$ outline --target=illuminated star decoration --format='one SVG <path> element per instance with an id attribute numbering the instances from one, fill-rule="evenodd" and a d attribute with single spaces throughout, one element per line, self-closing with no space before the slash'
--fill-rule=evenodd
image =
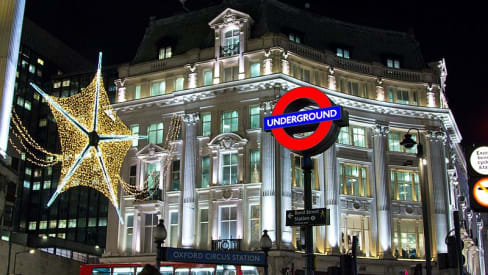
<path id="1" fill-rule="evenodd" d="M 72 187 L 80 186 L 88 186 L 101 192 L 111 201 L 117 212 L 121 223 L 123 223 L 118 201 L 118 185 L 121 181 L 119 176 L 121 167 L 127 152 L 131 146 L 133 140 L 147 137 L 134 135 L 113 111 L 106 92 L 103 87 L 103 80 L 101 76 L 101 60 L 102 54 L 100 53 L 96 76 L 88 86 L 80 92 L 70 97 L 61 98 L 50 96 L 33 83 L 31 85 L 48 103 L 57 123 L 62 153 L 62 163 L 59 183 L 55 192 L 47 203 L 48 208 L 60 194 Z"/>

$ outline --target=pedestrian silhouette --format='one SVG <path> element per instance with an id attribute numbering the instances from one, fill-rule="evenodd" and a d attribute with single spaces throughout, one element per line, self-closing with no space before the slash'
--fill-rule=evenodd
<path id="1" fill-rule="evenodd" d="M 138 275 L 160 275 L 160 273 L 153 265 L 147 264 L 146 264 L 141 272 L 138 273 Z"/>

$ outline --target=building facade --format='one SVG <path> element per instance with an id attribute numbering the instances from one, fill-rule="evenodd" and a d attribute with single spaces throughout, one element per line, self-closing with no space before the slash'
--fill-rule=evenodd
<path id="1" fill-rule="evenodd" d="M 159 219 L 164 219 L 168 234 L 165 246 L 188 248 L 258 250 L 262 231 L 266 229 L 273 242 L 269 261 L 271 274 L 280 274 L 286 270 L 304 270 L 302 235 L 299 228 L 285 226 L 285 210 L 303 209 L 303 180 L 300 157 L 278 144 L 270 133 L 262 130 L 262 118 L 270 114 L 278 98 L 295 87 L 310 86 L 321 90 L 350 113 L 350 126 L 342 128 L 335 145 L 322 154 L 314 156 L 314 170 L 312 176 L 313 208 L 329 208 L 331 225 L 314 227 L 314 247 L 317 271 L 326 272 L 328 267 L 339 265 L 339 255 L 350 251 L 353 235 L 359 238 L 359 274 L 399 274 L 425 258 L 423 219 L 429 218 L 432 254 L 435 261 L 438 253 L 447 253 L 445 238 L 453 227 L 453 211 L 460 208 L 458 198 L 462 191 L 457 177 L 466 175 L 466 163 L 460 146 L 461 136 L 444 95 L 447 72 L 444 61 L 425 64 L 416 40 L 407 34 L 364 27 L 329 19 L 272 1 L 226 1 L 220 5 L 182 15 L 151 21 L 134 60 L 120 67 L 115 110 L 135 134 L 147 135 L 148 139 L 134 142 L 122 169 L 122 178 L 136 188 L 151 193 L 145 199 L 123 192 L 120 198 L 124 224 L 120 224 L 113 208 L 109 208 L 106 250 L 102 262 L 153 261 L 155 253 L 152 231 Z M 411 128 L 413 138 L 424 145 L 424 157 L 418 161 L 416 147 L 408 150 L 399 144 Z M 170 122 L 175 115 L 181 117 L 181 130 Z M 428 213 L 422 214 L 421 200 L 427 200 Z M 422 185 L 427 185 L 428 194 L 421 193 Z M 485 264 L 479 256 L 478 270 Z M 165 142 L 176 134 L 176 141 Z M 423 165 L 426 172 L 421 174 L 419 165 Z M 440 274 L 434 262 L 434 274 Z"/>

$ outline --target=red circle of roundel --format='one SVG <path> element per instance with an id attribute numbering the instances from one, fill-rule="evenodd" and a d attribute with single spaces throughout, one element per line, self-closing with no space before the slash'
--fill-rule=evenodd
<path id="1" fill-rule="evenodd" d="M 285 132 L 284 128 L 278 128 L 272 129 L 272 133 L 278 142 L 285 147 L 293 151 L 304 151 L 312 148 L 322 142 L 329 132 L 333 121 L 325 121 L 319 123 L 319 125 L 312 135 L 304 138 L 296 138 L 292 137 Z M 324 108 L 331 107 L 332 104 L 327 96 L 319 90 L 311 87 L 300 87 L 291 90 L 282 96 L 275 106 L 272 113 L 273 116 L 284 114 L 285 109 L 297 99 L 306 98 L 315 102 L 319 108 Z"/>

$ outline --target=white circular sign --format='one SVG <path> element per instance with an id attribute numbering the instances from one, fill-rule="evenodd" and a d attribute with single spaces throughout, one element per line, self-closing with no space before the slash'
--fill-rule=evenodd
<path id="1" fill-rule="evenodd" d="M 488 175 L 488 146 L 482 146 L 477 148 L 471 153 L 470 160 L 471 167 L 478 173 L 484 175 Z"/>

